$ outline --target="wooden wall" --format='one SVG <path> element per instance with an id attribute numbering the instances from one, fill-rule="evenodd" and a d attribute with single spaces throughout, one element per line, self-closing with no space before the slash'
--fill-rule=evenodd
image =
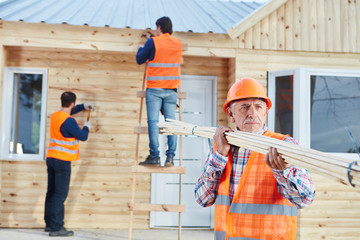
<path id="1" fill-rule="evenodd" d="M 355 52 L 360 53 L 360 1 L 356 0 L 290 0 L 239 36 L 240 40 L 240 48 L 255 49 L 284 50 L 330 52 Z"/>
<path id="2" fill-rule="evenodd" d="M 77 93 L 78 103 L 91 101 L 96 103 L 96 111 L 91 114 L 92 127 L 88 141 L 80 143 L 80 160 L 72 164 L 72 176 L 69 195 L 66 204 L 66 226 L 74 228 L 127 228 L 129 223 L 127 204 L 130 200 L 131 194 L 131 180 L 132 174 L 130 168 L 134 163 L 136 136 L 133 132 L 133 127 L 137 125 L 140 101 L 136 96 L 136 91 L 141 89 L 144 66 L 138 66 L 135 61 L 135 54 L 128 54 L 116 52 L 76 51 L 63 49 L 55 49 L 20 47 L 7 47 L 8 54 L 5 63 L 6 67 L 35 67 L 48 69 L 47 134 L 47 143 L 49 138 L 49 116 L 60 108 L 60 96 L 63 91 L 69 90 Z M 1 200 L 0 227 L 40 227 L 44 225 L 43 220 L 44 199 L 47 185 L 46 165 L 44 161 L 0 161 L 2 165 L 0 182 L 2 193 Z M 228 58 L 219 58 L 185 57 L 181 74 L 206 75 L 214 75 L 218 77 L 218 101 L 220 106 L 225 100 L 228 82 Z M 149 202 L 150 196 L 150 174 L 138 174 L 137 181 L 136 202 Z M 148 228 L 149 216 L 147 212 L 135 213 L 134 228 Z M 148 156 L 148 139 L 146 134 L 140 137 L 140 162 Z M 86 113 L 80 113 L 75 116 L 81 127 L 86 117 Z M 219 111 L 218 122 L 226 122 L 226 117 Z M 146 110 L 144 110 L 142 121 L 146 127 Z"/>

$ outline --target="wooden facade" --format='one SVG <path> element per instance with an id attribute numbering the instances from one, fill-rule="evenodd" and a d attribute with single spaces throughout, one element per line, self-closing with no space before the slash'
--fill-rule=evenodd
<path id="1" fill-rule="evenodd" d="M 67 89 L 77 93 L 78 103 L 89 101 L 96 102 L 97 108 L 91 115 L 92 127 L 88 142 L 80 143 L 80 160 L 73 163 L 70 190 L 66 204 L 65 225 L 70 228 L 127 228 L 129 223 L 127 207 L 131 193 L 131 169 L 135 152 L 136 135 L 132 132 L 139 114 L 139 100 L 136 96 L 136 91 L 141 89 L 144 66 L 136 65 L 135 56 L 143 30 L 99 28 L 85 26 L 53 25 L 42 23 L 6 22 L 0 20 L 0 73 L 2 77 L 4 67 L 31 67 L 48 69 L 47 129 L 46 142 L 49 138 L 49 116 L 60 108 L 60 94 Z M 206 34 L 175 32 L 174 35 L 187 45 L 184 55 L 182 74 L 217 76 L 217 125 L 227 125 L 227 119 L 222 110 L 228 88 L 236 79 L 245 76 L 254 77 L 266 85 L 268 71 L 292 69 L 302 67 L 338 69 L 360 69 L 360 1 L 348 0 L 276 0 L 253 16 L 225 34 Z M 352 188 L 329 180 L 316 174 L 312 174 L 317 190 L 316 199 L 310 207 L 300 211 L 298 239 L 357 239 L 360 234 L 360 193 Z M 43 212 L 47 181 L 45 161 L 9 161 L 3 158 L 0 164 L 1 203 L 0 208 L 0 227 L 29 228 L 44 227 Z M 136 200 L 142 202 L 150 202 L 150 175 L 142 174 L 137 177 Z M 141 212 L 134 215 L 134 228 L 149 228 L 149 213 Z M 148 141 L 146 135 L 141 137 L 140 162 L 148 155 Z M 75 116 L 80 125 L 85 121 L 85 113 L 80 113 Z"/>

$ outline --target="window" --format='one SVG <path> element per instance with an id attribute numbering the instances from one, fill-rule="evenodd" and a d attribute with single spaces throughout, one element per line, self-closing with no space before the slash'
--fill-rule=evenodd
<path id="1" fill-rule="evenodd" d="M 305 69 L 301 68 L 293 70 L 269 72 L 269 96 L 273 102 L 274 108 L 269 111 L 269 128 L 275 131 L 292 135 L 299 140 L 300 144 L 321 151 L 335 153 L 356 153 L 355 145 L 349 136 L 348 129 L 359 145 L 360 141 L 360 71 L 353 71 L 326 69 Z"/>
<path id="2" fill-rule="evenodd" d="M 46 108 L 47 76 L 47 69 L 5 68 L 3 84 L 2 112 L 1 117 L 1 142 L 0 155 L 2 159 L 17 160 L 44 160 L 45 129 L 46 125 Z"/>

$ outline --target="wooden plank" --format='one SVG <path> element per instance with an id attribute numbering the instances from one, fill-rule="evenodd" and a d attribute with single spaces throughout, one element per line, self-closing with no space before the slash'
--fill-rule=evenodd
<path id="1" fill-rule="evenodd" d="M 278 31 L 279 28 L 283 29 L 283 26 L 279 25 L 278 26 L 277 15 L 277 11 L 275 11 L 271 13 L 268 18 L 269 20 L 269 28 L 268 32 L 269 36 L 269 49 L 275 50 L 278 49 L 277 42 L 278 37 L 281 37 L 277 35 Z"/>
<path id="2" fill-rule="evenodd" d="M 332 52 L 334 51 L 334 45 L 333 30 L 334 32 L 333 25 L 334 27 L 333 21 L 334 21 L 333 17 L 334 13 L 333 8 L 333 1 L 331 0 L 324 0 L 325 21 L 325 37 L 326 35 L 325 42 L 325 51 Z"/>
<path id="3" fill-rule="evenodd" d="M 341 36 L 342 32 L 342 27 L 346 27 L 341 25 L 345 23 L 345 19 L 341 19 L 342 3 L 346 1 L 332 0 L 332 8 L 331 10 L 333 14 L 332 29 L 329 31 L 332 31 L 333 45 L 334 51 L 337 52 L 343 52 L 343 44 L 342 40 L 344 36 Z"/>
<path id="4" fill-rule="evenodd" d="M 244 36 L 245 36 L 244 48 L 250 49 L 252 48 L 253 34 L 253 33 L 252 29 L 249 29 L 249 30 L 245 32 Z"/>
<path id="5" fill-rule="evenodd" d="M 277 11 L 277 19 L 276 28 L 277 32 L 276 45 L 276 49 L 283 50 L 285 49 L 285 5 L 284 5 L 280 7 L 279 8 Z"/>
<path id="6" fill-rule="evenodd" d="M 325 38 L 326 34 L 325 29 L 325 21 L 326 23 L 325 14 L 325 0 L 317 0 L 316 3 L 317 28 L 316 29 L 317 39 L 317 43 L 316 50 L 319 51 L 325 51 Z"/>
<path id="7" fill-rule="evenodd" d="M 310 7 L 308 3 L 309 0 L 301 0 L 301 2 L 299 5 L 300 9 L 301 25 L 301 39 L 300 37 L 301 43 L 301 50 L 305 51 L 309 51 L 310 47 L 309 49 L 310 33 L 310 19 L 311 17 L 309 13 L 311 12 Z"/>
<path id="8" fill-rule="evenodd" d="M 165 173 L 182 174 L 186 174 L 186 168 L 184 167 L 156 167 L 150 166 L 134 165 L 132 168 L 132 172 L 141 173 Z"/>
<path id="9" fill-rule="evenodd" d="M 180 99 L 186 99 L 187 97 L 187 96 L 186 92 L 178 92 L 177 94 L 177 98 Z"/>
<path id="10" fill-rule="evenodd" d="M 134 133 L 137 134 L 146 134 L 148 133 L 148 129 L 147 125 L 146 127 L 140 126 L 136 126 L 138 127 L 134 127 Z"/>
<path id="11" fill-rule="evenodd" d="M 285 43 L 284 49 L 287 50 L 292 50 L 294 49 L 293 44 L 293 38 L 294 32 L 293 34 L 294 24 L 294 20 L 293 15 L 294 13 L 293 0 L 289 1 L 285 4 Z"/>
<path id="12" fill-rule="evenodd" d="M 318 49 L 318 38 L 317 40 L 318 34 L 317 36 L 318 28 L 318 23 L 317 18 L 319 17 L 317 14 L 317 7 L 318 3 L 316 2 L 314 5 L 313 1 L 309 0 L 306 0 L 307 6 L 308 11 L 306 10 L 304 10 L 310 13 L 309 20 L 308 28 L 309 28 L 308 34 L 309 50 L 312 51 L 317 51 Z"/>
<path id="13" fill-rule="evenodd" d="M 255 24 L 253 28 L 252 27 L 253 33 L 253 40 L 251 48 L 254 49 L 260 49 L 261 47 L 261 42 L 260 44 L 261 38 L 260 39 L 261 33 L 261 29 L 260 22 L 256 24 Z"/>
<path id="14" fill-rule="evenodd" d="M 138 90 L 140 91 L 136 91 L 136 97 L 139 98 L 145 98 L 146 96 L 146 91 Z"/>
<path id="15" fill-rule="evenodd" d="M 247 31 L 255 25 L 273 12 L 277 10 L 281 5 L 285 4 L 288 0 L 272 0 L 274 1 L 270 1 L 264 6 L 258 10 L 232 28 L 228 29 L 227 32 L 232 39 L 236 38 Z"/>
<path id="16" fill-rule="evenodd" d="M 160 204 L 145 204 L 135 203 L 133 204 L 128 204 L 129 210 L 132 211 L 150 211 L 169 212 L 185 212 L 185 208 L 186 209 L 185 205 L 178 205 Z"/>
<path id="17" fill-rule="evenodd" d="M 355 20 L 357 20 L 357 16 L 355 15 L 360 14 L 360 8 L 357 9 L 358 11 L 358 13 L 356 12 L 356 1 L 348 1 L 347 7 L 348 17 L 348 30 L 349 48 L 349 52 L 356 52 L 357 50 L 357 45 L 360 45 L 360 42 L 358 42 L 356 41 L 357 31 L 357 25 L 359 25 L 360 23 Z"/>
<path id="18" fill-rule="evenodd" d="M 302 27 L 302 21 L 301 16 L 302 18 L 301 11 L 301 0 L 293 0 L 293 19 L 294 17 L 293 24 L 293 50 L 301 50 L 302 48 L 302 31 L 301 33 Z"/>
<path id="19" fill-rule="evenodd" d="M 349 44 L 350 40 L 349 37 L 349 33 L 350 29 L 349 28 L 350 18 L 348 10 L 349 6 L 349 1 L 339 1 L 340 3 L 340 14 L 339 19 L 337 19 L 339 22 L 335 24 L 339 25 L 340 30 L 341 50 L 343 52 L 349 52 Z M 355 26 L 351 26 L 352 28 Z"/>
<path id="20" fill-rule="evenodd" d="M 261 21 L 261 49 L 269 49 L 269 19 L 270 18 L 266 17 Z"/>

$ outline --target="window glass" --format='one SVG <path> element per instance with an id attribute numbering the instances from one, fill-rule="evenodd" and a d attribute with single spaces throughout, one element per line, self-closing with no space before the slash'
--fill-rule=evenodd
<path id="1" fill-rule="evenodd" d="M 41 115 L 41 106 L 42 84 L 42 74 L 34 74 L 14 73 L 14 77 L 12 107 L 11 129 L 10 136 L 10 153 L 23 154 L 39 154 L 40 129 Z"/>
<path id="2" fill-rule="evenodd" d="M 311 148 L 327 152 L 352 153 L 356 152 L 355 145 L 351 140 L 345 128 L 348 127 L 358 144 L 360 140 L 360 77 L 347 77 L 331 76 L 311 75 L 311 87 L 310 91 L 311 103 Z"/>
<path id="3" fill-rule="evenodd" d="M 284 134 L 288 134 L 293 137 L 293 75 L 290 76 L 282 76 L 276 77 L 276 92 L 275 121 L 275 131 Z"/>
<path id="4" fill-rule="evenodd" d="M 18 160 L 43 160 L 45 152 L 45 139 L 46 117 L 47 81 L 47 69 L 31 68 L 10 68 L 4 68 L 4 73 L 2 99 L 0 142 L 0 155 L 1 159 Z"/>

